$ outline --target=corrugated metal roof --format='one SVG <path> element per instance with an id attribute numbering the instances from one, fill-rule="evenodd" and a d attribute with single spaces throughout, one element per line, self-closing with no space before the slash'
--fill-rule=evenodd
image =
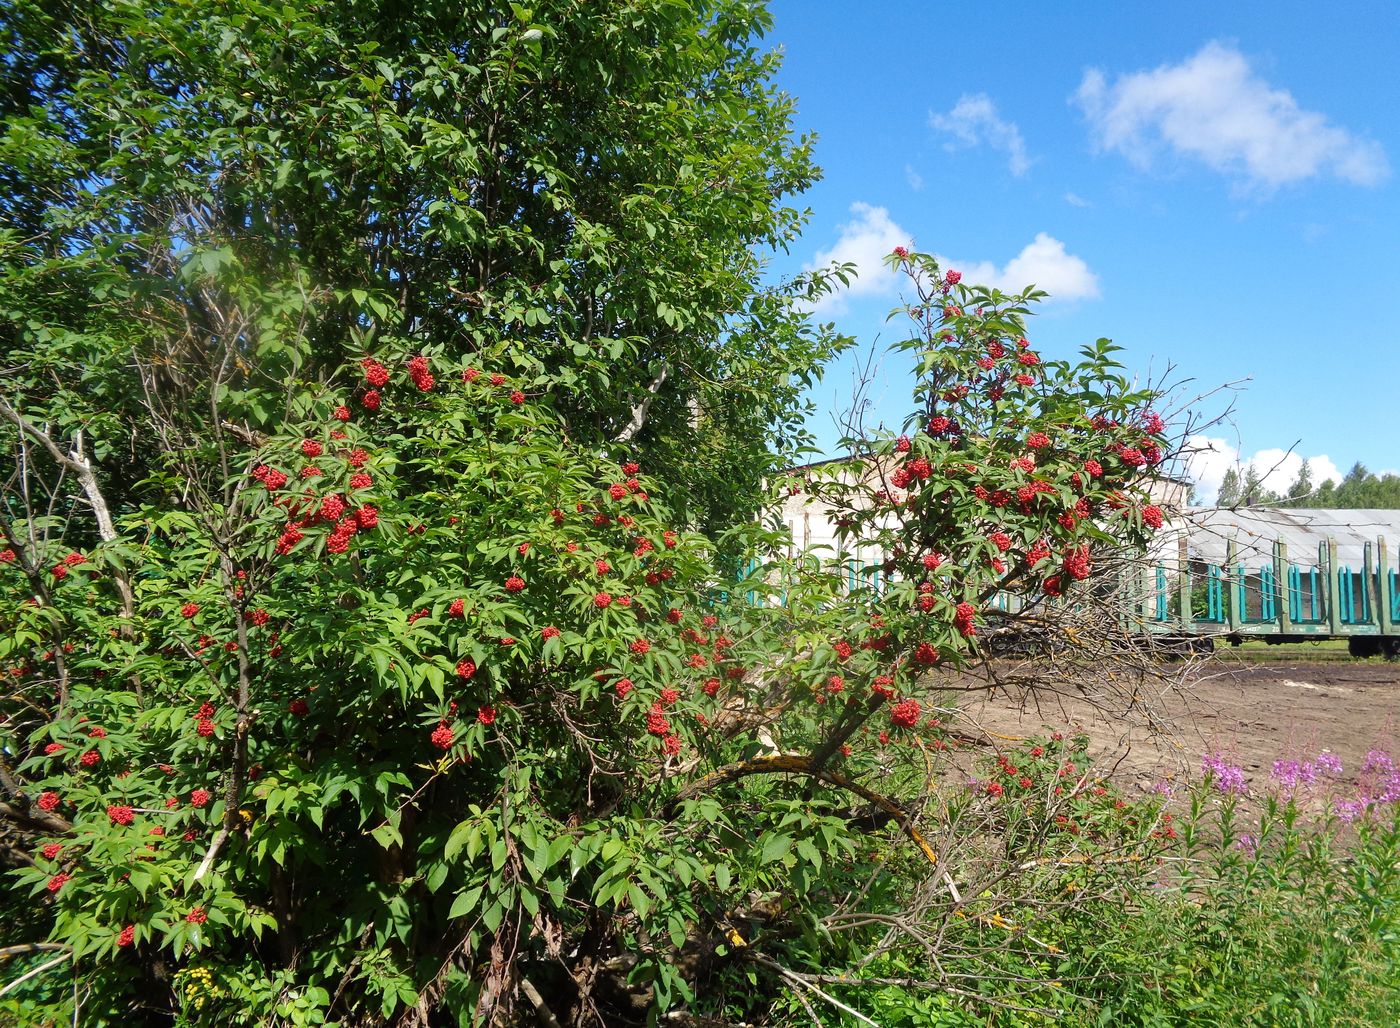
<path id="1" fill-rule="evenodd" d="M 1395 566 L 1400 545 L 1400 509 L 1335 509 L 1248 507 L 1243 508 L 1192 508 L 1183 512 L 1191 557 L 1215 564 L 1224 564 L 1227 540 L 1235 540 L 1238 558 L 1251 566 L 1272 558 L 1272 544 L 1277 538 L 1287 545 L 1290 564 L 1308 566 L 1318 561 L 1318 547 L 1332 537 L 1338 544 L 1338 564 L 1361 569 L 1364 545 L 1371 543 L 1373 563 L 1376 559 L 1376 539 L 1386 537 L 1389 565 Z"/>

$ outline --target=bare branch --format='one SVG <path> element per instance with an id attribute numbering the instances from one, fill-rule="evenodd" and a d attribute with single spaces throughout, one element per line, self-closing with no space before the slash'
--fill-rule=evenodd
<path id="1" fill-rule="evenodd" d="M 664 364 L 647 388 L 646 394 L 640 402 L 634 406 L 628 423 L 617 436 L 614 441 L 618 443 L 627 443 L 632 441 L 641 431 L 644 426 L 650 409 L 669 373 L 669 366 Z"/>
<path id="2" fill-rule="evenodd" d="M 68 960 L 72 956 L 71 952 L 64 952 L 59 956 L 36 967 L 0 989 L 0 996 L 3 996 L 30 979 Z"/>
<path id="3" fill-rule="evenodd" d="M 84 453 L 81 429 L 75 433 L 71 449 L 66 455 L 52 437 L 24 417 L 0 395 L 0 414 L 13 423 L 24 434 L 38 441 L 62 468 L 73 471 L 95 517 L 99 537 L 105 542 L 113 542 L 119 537 L 92 463 Z M 113 576 L 120 595 L 123 617 L 129 623 L 134 616 L 134 597 L 126 572 L 117 565 Z M 140 686 L 136 684 L 136 693 L 140 697 Z"/>
<path id="4" fill-rule="evenodd" d="M 774 971 L 787 982 L 799 985 L 809 990 L 829 1004 L 865 1024 L 880 1028 L 879 1024 L 870 1018 L 832 996 L 810 981 L 808 976 L 799 974 L 760 954 L 751 954 L 752 960 Z"/>
<path id="5" fill-rule="evenodd" d="M 77 476 L 96 518 L 99 535 L 104 541 L 113 541 L 118 537 L 108 506 L 101 492 L 91 462 L 84 456 L 81 430 L 76 434 L 70 453 L 65 454 L 50 435 L 19 414 L 4 398 L 0 395 L 0 412 L 23 432 L 38 441 L 60 465 L 70 470 Z"/>
<path id="6" fill-rule="evenodd" d="M 229 828 L 221 827 L 214 837 L 205 855 L 193 877 L 192 881 L 198 881 L 208 873 L 223 846 L 226 842 L 230 835 Z"/>
<path id="7" fill-rule="evenodd" d="M 0 947 L 0 960 L 29 953 L 43 951 L 51 951 L 66 952 L 69 948 L 67 944 L 57 943 L 33 942 Z"/>

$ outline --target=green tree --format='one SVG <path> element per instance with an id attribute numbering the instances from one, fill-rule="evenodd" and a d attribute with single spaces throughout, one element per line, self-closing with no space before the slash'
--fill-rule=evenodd
<path id="1" fill-rule="evenodd" d="M 1275 492 L 1264 487 L 1264 474 L 1252 466 L 1246 469 L 1240 490 L 1240 504 L 1246 506 L 1264 506 L 1277 504 L 1279 497 Z"/>
<path id="2" fill-rule="evenodd" d="M 1380 475 L 1374 507 L 1389 509 L 1400 509 L 1400 476 L 1391 473 Z"/>
<path id="3" fill-rule="evenodd" d="M 687 520 L 716 530 L 752 516 L 756 484 L 802 445 L 800 395 L 837 343 L 793 308 L 821 276 L 764 286 L 765 252 L 791 242 L 806 216 L 787 202 L 815 179 L 810 140 L 792 136 L 792 104 L 770 81 L 778 58 L 753 45 L 770 16 L 752 0 L 627 5 L 428 3 L 403 10 L 356 3 L 197 3 L 62 5 L 14 0 L 0 14 L 9 54 L 2 70 L 6 130 L 0 142 L 0 251 L 7 354 L 49 424 L 84 425 L 101 455 L 120 452 L 131 478 L 148 473 L 140 425 L 150 384 L 124 355 L 134 349 L 207 411 L 209 398 L 195 395 L 209 359 L 227 358 L 218 381 L 221 416 L 253 433 L 275 430 L 288 394 L 322 381 L 348 357 L 390 350 L 456 359 L 503 354 L 511 374 L 530 387 L 548 384 L 569 434 L 583 445 L 689 463 L 690 473 L 667 487 Z"/>
<path id="4" fill-rule="evenodd" d="M 1372 495 L 1375 491 L 1375 478 L 1361 462 L 1357 462 L 1346 473 L 1337 487 L 1336 500 L 1337 506 L 1343 508 L 1361 508 L 1373 506 Z"/>
<path id="5" fill-rule="evenodd" d="M 1318 489 L 1315 499 L 1306 505 L 1347 509 L 1400 509 L 1400 476 L 1389 474 L 1378 476 L 1372 473 L 1361 463 L 1357 463 L 1349 470 L 1340 483 L 1328 480 Z"/>
<path id="6" fill-rule="evenodd" d="M 821 921 L 851 903 L 890 903 L 884 863 L 851 803 L 877 809 L 927 875 L 942 870 L 910 803 L 887 796 L 890 761 L 903 760 L 902 788 L 948 740 L 925 718 L 934 677 L 975 650 L 997 588 L 1024 585 L 1030 609 L 1087 578 L 1120 540 L 1140 545 L 1162 519 L 1143 486 L 1163 457 L 1163 425 L 1099 340 L 1073 362 L 1043 360 L 1025 337 L 1032 300 L 960 283 L 924 254 L 892 257 L 921 298 L 900 312 L 918 368 L 909 432 L 851 441 L 877 473 L 814 486 L 888 556 L 889 588 L 857 588 L 815 558 L 761 567 L 724 603 L 723 554 L 761 559 L 787 542 L 748 516 L 768 500 L 756 483 L 800 437 L 798 391 L 837 343 L 808 324 L 796 303 L 822 282 L 761 286 L 761 249 L 788 241 L 802 217 L 782 203 L 814 174 L 755 38 L 768 16 L 750 2 L 514 5 L 429 3 L 391 16 L 359 3 L 245 3 L 5 7 L 4 231 L 0 285 L 8 376 L 0 393 L 0 441 L 17 459 L 0 484 L 0 658 L 9 681 L 0 708 L 5 944 L 34 950 L 3 1014 L 24 1023 L 384 1024 L 546 1022 L 641 1024 L 670 1008 L 763 1003 L 749 982 L 770 954 L 817 960 L 835 941 Z"/>
<path id="7" fill-rule="evenodd" d="M 1281 504 L 1282 506 L 1297 507 L 1310 506 L 1314 498 L 1314 488 L 1311 469 L 1309 460 L 1304 459 L 1300 466 L 1297 477 L 1289 487 Z"/>
<path id="8" fill-rule="evenodd" d="M 1240 474 L 1236 467 L 1230 467 L 1224 474 L 1217 495 L 1216 505 L 1222 507 L 1232 507 L 1241 503 L 1243 482 Z"/>

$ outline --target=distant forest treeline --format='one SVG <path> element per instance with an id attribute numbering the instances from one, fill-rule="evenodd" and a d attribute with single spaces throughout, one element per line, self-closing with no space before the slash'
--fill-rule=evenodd
<path id="1" fill-rule="evenodd" d="M 1294 482 L 1282 494 L 1263 488 L 1260 472 L 1252 467 L 1227 471 L 1222 481 L 1216 503 L 1223 507 L 1250 506 L 1273 506 L 1305 508 L 1359 509 L 1363 508 L 1400 509 L 1400 475 L 1393 474 L 1375 475 L 1358 461 L 1338 483 L 1329 478 L 1320 484 L 1315 483 L 1309 463 L 1304 461 Z"/>

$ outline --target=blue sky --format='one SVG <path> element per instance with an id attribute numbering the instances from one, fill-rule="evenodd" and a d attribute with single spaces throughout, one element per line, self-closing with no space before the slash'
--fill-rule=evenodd
<path id="1" fill-rule="evenodd" d="M 1050 356 L 1066 356 L 1101 335 L 1116 340 L 1131 371 L 1153 379 L 1173 365 L 1191 395 L 1249 378 L 1238 393 L 1216 394 L 1198 407 L 1207 418 L 1234 407 L 1230 421 L 1200 433 L 1215 450 L 1198 453 L 1192 469 L 1207 499 L 1225 468 L 1238 458 L 1275 471 L 1270 485 L 1286 487 L 1303 455 L 1324 473 L 1360 461 L 1374 471 L 1400 469 L 1400 437 L 1393 412 L 1400 403 L 1400 3 L 1007 3 L 958 8 L 922 3 L 773 0 L 775 26 L 767 41 L 786 53 L 778 84 L 797 99 L 797 128 L 818 133 L 817 159 L 826 177 L 803 198 L 814 214 L 799 246 L 774 267 L 784 273 L 832 259 L 855 260 L 864 272 L 857 285 L 821 308 L 821 317 L 878 349 L 895 338 L 883 318 L 898 300 L 897 284 L 879 270 L 878 258 L 899 241 L 942 255 L 966 276 L 1016 290 L 1032 281 L 1056 294 L 1032 323 L 1031 340 Z M 825 447 L 835 442 L 831 413 L 849 403 L 854 360 L 836 364 L 813 396 L 822 413 L 811 423 Z M 887 361 L 871 389 L 876 415 L 896 424 L 907 408 L 908 375 Z"/>

